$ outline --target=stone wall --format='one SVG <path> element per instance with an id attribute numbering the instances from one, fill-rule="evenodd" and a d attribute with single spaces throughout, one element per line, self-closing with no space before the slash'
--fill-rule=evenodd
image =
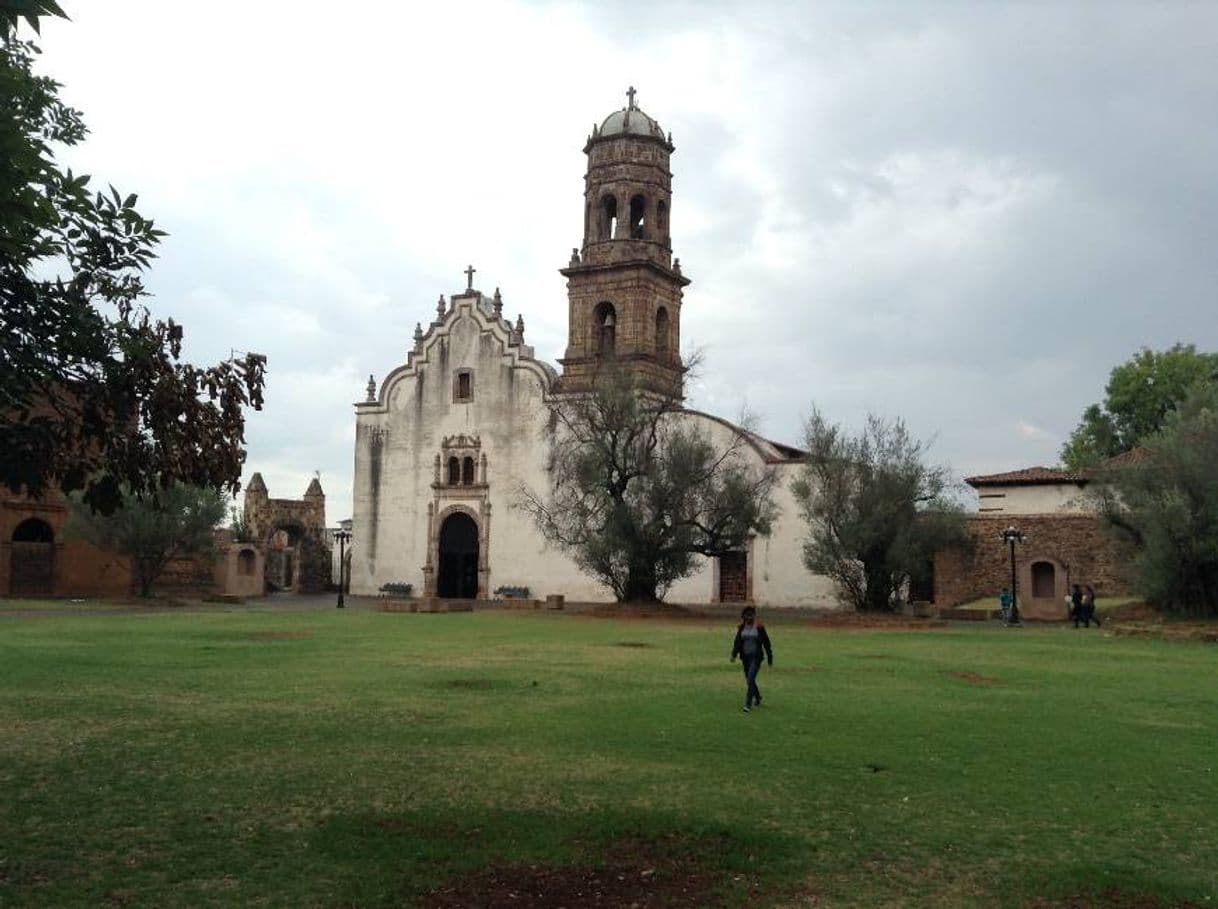
<path id="1" fill-rule="evenodd" d="M 1093 515 L 1067 514 L 1045 514 L 1001 517 L 973 516 L 966 523 L 972 545 L 939 552 L 934 560 L 934 590 L 936 606 L 948 607 L 985 597 L 993 597 L 1010 584 L 1010 550 L 1001 540 L 1002 531 L 1013 524 L 1027 535 L 1027 541 L 1016 545 L 1016 571 L 1021 602 L 1032 600 L 1032 564 L 1046 561 L 1055 567 L 1057 582 L 1052 599 L 1056 607 L 1074 583 L 1093 585 L 1099 596 L 1125 595 L 1132 592 L 1128 580 L 1121 574 L 1122 560 L 1115 545 L 1102 528 L 1099 518 Z"/>

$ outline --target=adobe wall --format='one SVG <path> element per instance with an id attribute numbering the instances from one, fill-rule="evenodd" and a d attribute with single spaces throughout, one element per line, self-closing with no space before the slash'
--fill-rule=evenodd
<path id="1" fill-rule="evenodd" d="M 103 550 L 83 540 L 67 537 L 64 532 L 68 517 L 68 506 L 62 494 L 52 490 L 39 500 L 10 494 L 0 501 L 0 596 L 10 595 L 10 578 L 13 550 L 12 537 L 17 526 L 29 518 L 35 518 L 49 524 L 54 536 L 52 597 L 70 597 L 126 596 L 132 592 L 133 577 L 129 560 L 124 556 Z"/>
<path id="2" fill-rule="evenodd" d="M 972 546 L 949 549 L 937 554 L 934 561 L 934 591 L 936 606 L 948 607 L 985 597 L 996 597 L 1003 588 L 1010 586 L 1010 549 L 1001 539 L 1002 531 L 1013 524 L 1027 536 L 1027 541 L 1016 545 L 1016 568 L 1021 604 L 1032 600 L 1032 563 L 1045 560 L 1057 568 L 1057 583 L 1053 598 L 1054 610 L 1064 612 L 1061 601 L 1073 583 L 1092 584 L 1099 596 L 1127 595 L 1133 591 L 1122 573 L 1122 560 L 1113 542 L 1102 529 L 1100 519 L 1093 515 L 1071 514 L 1044 514 L 1039 515 L 972 516 L 965 522 Z"/>

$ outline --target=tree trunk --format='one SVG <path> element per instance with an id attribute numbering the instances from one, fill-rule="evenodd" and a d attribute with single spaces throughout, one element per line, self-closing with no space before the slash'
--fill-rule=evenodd
<path id="1" fill-rule="evenodd" d="M 864 571 L 866 582 L 865 597 L 865 609 L 869 611 L 888 611 L 892 609 L 891 596 L 891 578 L 884 560 L 880 558 L 873 561 L 864 560 Z"/>
<path id="2" fill-rule="evenodd" d="M 654 603 L 659 601 L 657 594 L 657 582 L 654 565 L 632 565 L 629 569 L 626 582 L 623 602 L 635 602 Z"/>

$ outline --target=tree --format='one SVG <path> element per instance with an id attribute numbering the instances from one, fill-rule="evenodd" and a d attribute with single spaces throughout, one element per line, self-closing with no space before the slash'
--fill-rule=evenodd
<path id="1" fill-rule="evenodd" d="M 1093 403 L 1085 410 L 1081 421 L 1062 448 L 1061 456 L 1064 466 L 1076 470 L 1097 465 L 1109 458 L 1134 448 L 1144 439 L 1162 428 L 1167 417 L 1195 386 L 1218 384 L 1218 353 L 1201 353 L 1192 345 L 1177 344 L 1163 352 L 1144 348 L 1127 361 L 1111 370 L 1103 405 Z"/>
<path id="2" fill-rule="evenodd" d="M 141 597 L 149 597 L 153 584 L 171 559 L 209 554 L 213 549 L 215 528 L 225 518 L 227 497 L 215 489 L 174 484 L 154 490 L 141 498 L 128 494 L 110 515 L 95 512 L 79 495 L 71 498 L 72 512 L 69 526 L 70 532 L 98 546 L 130 557 Z"/>
<path id="3" fill-rule="evenodd" d="M 572 555 L 578 566 L 610 588 L 619 602 L 654 602 L 661 599 L 672 583 L 697 569 L 697 556 L 712 557 L 743 549 L 753 534 L 768 535 L 775 515 L 772 493 L 775 477 L 772 470 L 749 466 L 744 456 L 746 431 L 736 430 L 730 443 L 719 448 L 674 399 L 641 391 L 625 372 L 609 367 L 598 376 L 590 393 L 562 397 L 552 404 L 554 438 L 551 445 L 550 488 L 546 494 L 523 488 L 517 504 L 531 514 L 545 539 Z"/>
<path id="4" fill-rule="evenodd" d="M 965 539 L 962 508 L 950 500 L 949 470 L 925 463 L 926 445 L 910 436 L 902 420 L 890 422 L 869 414 L 865 428 L 857 437 L 828 422 L 815 408 L 806 425 L 807 462 L 792 490 L 811 531 L 804 547 L 804 560 L 809 570 L 832 578 L 845 600 L 859 610 L 888 610 L 897 607 L 899 595 L 911 581 L 926 579 L 935 551 Z"/>
<path id="5" fill-rule="evenodd" d="M 1137 590 L 1154 604 L 1168 611 L 1196 615 L 1218 616 L 1218 473 L 1213 469 L 1218 460 L 1218 385 L 1199 385 L 1166 418 L 1163 428 L 1143 440 L 1142 456 L 1102 468 L 1090 488 L 1107 527 L 1127 549 L 1127 563 Z"/>
<path id="6" fill-rule="evenodd" d="M 117 506 L 123 494 L 142 495 L 176 481 L 237 491 L 244 455 L 244 406 L 261 407 L 265 362 L 252 353 L 204 369 L 181 360 L 182 328 L 172 320 L 154 320 L 141 302 L 147 296 L 142 278 L 164 233 L 136 211 L 137 196 L 90 190 L 90 177 L 58 166 L 52 148 L 80 144 L 87 132 L 80 113 L 58 99 L 59 84 L 32 71 L 39 48 L 17 36 L 22 20 L 37 28 L 40 16 L 64 14 L 52 0 L 0 0 L 0 482 L 11 490 L 40 496 L 53 484 L 66 492 L 79 491 L 88 505 L 108 512 Z"/>

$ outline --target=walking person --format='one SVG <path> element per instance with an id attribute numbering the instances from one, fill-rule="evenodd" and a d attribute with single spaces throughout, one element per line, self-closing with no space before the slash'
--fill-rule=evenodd
<path id="1" fill-rule="evenodd" d="M 1095 597 L 1095 592 L 1093 587 L 1089 584 L 1084 587 L 1082 598 L 1082 606 L 1084 623 L 1085 627 L 1090 627 L 1090 623 L 1094 621 L 1097 628 L 1101 626 L 1100 619 L 1096 614 Z"/>
<path id="2" fill-rule="evenodd" d="M 1014 601 L 1013 595 L 1009 588 L 1004 587 L 999 596 L 1001 624 L 1006 626 L 1011 624 Z"/>
<path id="3" fill-rule="evenodd" d="M 756 609 L 750 606 L 743 609 L 741 615 L 741 622 L 737 629 L 730 658 L 731 662 L 740 656 L 747 685 L 745 704 L 743 709 L 747 714 L 755 703 L 758 707 L 763 700 L 756 681 L 763 657 L 772 666 L 773 661 L 772 646 L 764 625 L 756 621 Z"/>
<path id="4" fill-rule="evenodd" d="M 1070 616 L 1073 618 L 1074 626 L 1077 629 L 1081 620 L 1083 619 L 1083 593 L 1080 585 L 1076 584 L 1072 587 L 1071 599 Z"/>

